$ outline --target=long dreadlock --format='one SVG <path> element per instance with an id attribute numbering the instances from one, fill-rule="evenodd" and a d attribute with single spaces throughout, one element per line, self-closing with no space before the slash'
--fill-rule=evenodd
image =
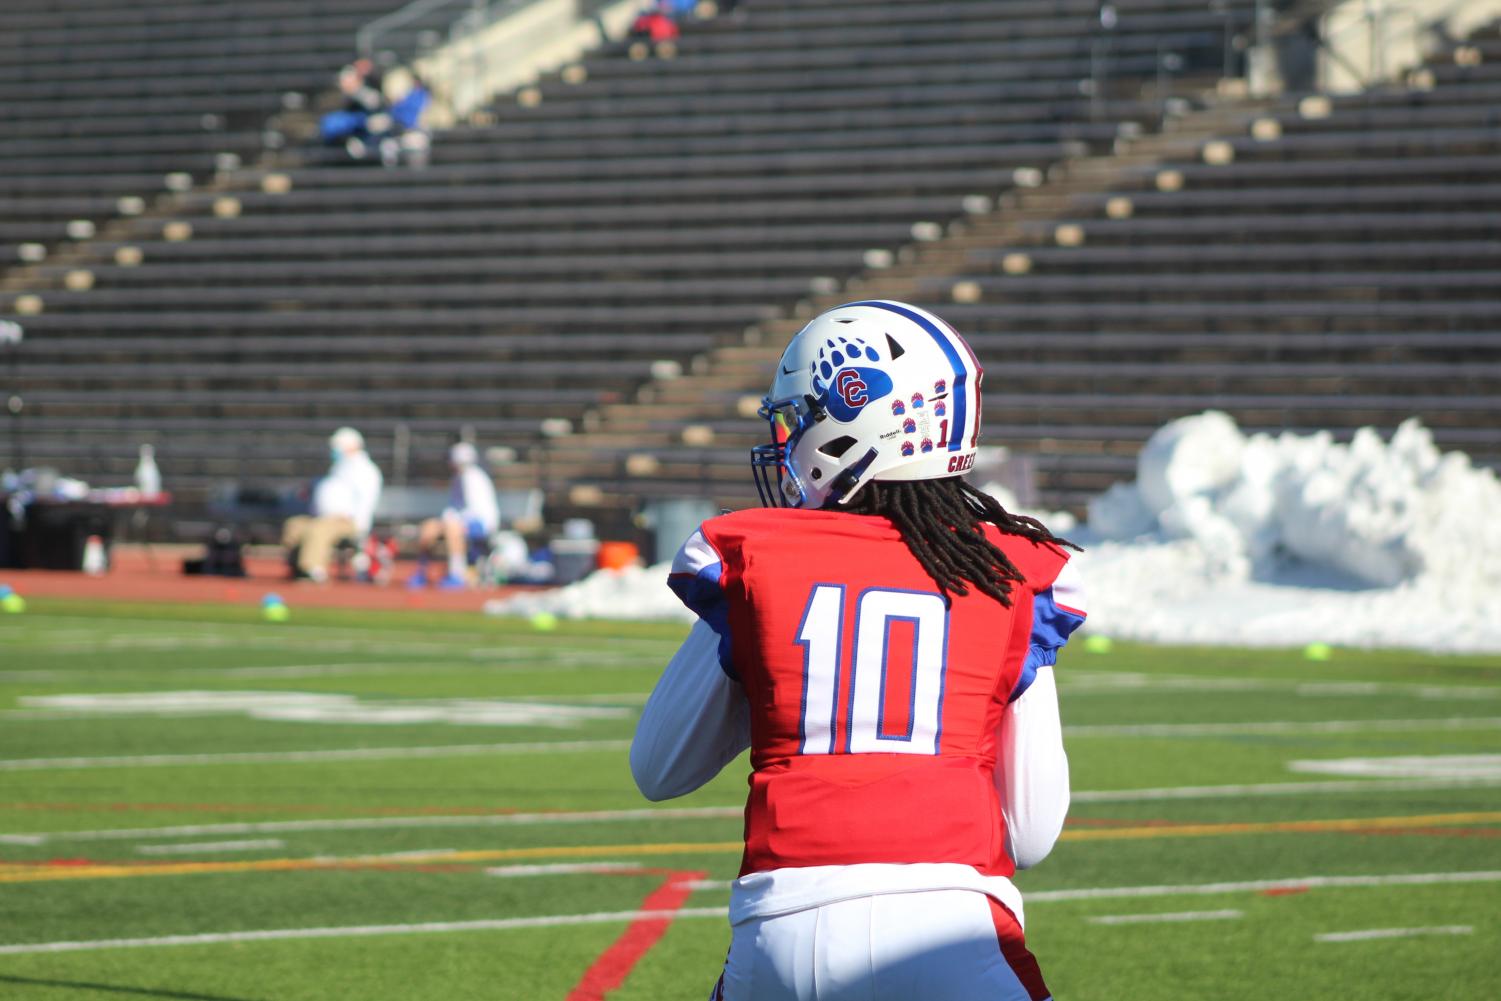
<path id="1" fill-rule="evenodd" d="M 1003 532 L 1036 542 L 1080 550 L 1078 546 L 1054 535 L 1036 518 L 1008 513 L 996 500 L 957 477 L 932 480 L 870 482 L 840 509 L 856 514 L 881 515 L 890 519 L 923 569 L 934 579 L 948 603 L 952 595 L 967 596 L 972 586 L 1010 608 L 1012 585 L 1023 582 L 1024 577 L 1004 552 L 985 537 L 982 523 L 991 522 Z"/>

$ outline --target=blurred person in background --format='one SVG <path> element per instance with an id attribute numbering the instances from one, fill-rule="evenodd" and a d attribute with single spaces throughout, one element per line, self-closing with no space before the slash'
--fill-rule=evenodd
<path id="1" fill-rule="evenodd" d="M 630 52 L 633 59 L 643 59 L 655 48 L 658 55 L 669 57 L 675 53 L 675 45 L 680 36 L 677 5 L 671 0 L 657 0 L 640 11 L 628 30 L 627 37 L 631 41 Z"/>
<path id="2" fill-rule="evenodd" d="M 326 114 L 320 119 L 319 138 L 324 145 L 342 147 L 352 163 L 379 163 L 390 168 L 403 163 L 416 167 L 427 166 L 432 139 L 421 122 L 431 101 L 430 90 L 422 79 L 406 67 L 397 67 L 385 74 L 368 59 L 361 59 L 343 68 L 339 77 L 339 88 L 345 99 L 342 107 Z"/>
<path id="3" fill-rule="evenodd" d="M 499 529 L 500 513 L 493 481 L 480 464 L 477 451 L 471 443 L 461 441 L 452 446 L 449 453 L 449 462 L 452 472 L 448 505 L 439 517 L 426 520 L 420 528 L 418 568 L 408 582 L 412 588 L 421 588 L 429 585 L 428 565 L 437 542 L 442 539 L 446 547 L 448 566 L 446 575 L 438 581 L 438 588 L 456 589 L 468 586 L 467 573 L 470 543 L 486 543 Z"/>
<path id="4" fill-rule="evenodd" d="M 295 576 L 321 582 L 327 580 L 329 563 L 338 544 L 346 540 L 360 546 L 370 531 L 383 486 L 383 476 L 366 451 L 363 436 L 353 428 L 341 427 L 330 437 L 329 444 L 333 462 L 329 471 L 314 487 L 310 515 L 291 517 L 284 526 L 283 539 Z"/>
<path id="5" fill-rule="evenodd" d="M 357 143 L 361 152 L 369 136 L 368 125 L 372 117 L 388 113 L 388 104 L 383 88 L 382 74 L 371 60 L 362 58 L 342 68 L 338 78 L 338 87 L 344 99 L 341 107 L 324 115 L 320 121 L 320 138 L 328 145 L 344 144 L 354 157 L 354 150 L 348 143 Z"/>

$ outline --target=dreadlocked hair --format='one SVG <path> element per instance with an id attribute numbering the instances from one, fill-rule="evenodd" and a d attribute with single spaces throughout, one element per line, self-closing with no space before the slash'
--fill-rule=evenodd
<path id="1" fill-rule="evenodd" d="M 1012 585 L 1025 581 L 1022 574 L 1003 551 L 984 536 L 983 522 L 994 524 L 1001 532 L 1039 543 L 1079 550 L 1078 546 L 1054 535 L 1036 518 L 1008 513 L 996 500 L 957 477 L 932 480 L 870 482 L 838 510 L 859 514 L 884 516 L 892 521 L 917 561 L 939 586 L 947 604 L 953 595 L 968 596 L 971 586 L 1010 608 Z"/>

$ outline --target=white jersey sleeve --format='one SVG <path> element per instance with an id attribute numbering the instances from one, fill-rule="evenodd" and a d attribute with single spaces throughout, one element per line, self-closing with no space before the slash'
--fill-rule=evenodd
<path id="1" fill-rule="evenodd" d="M 1007 706 L 998 731 L 998 760 L 994 775 L 1006 828 L 1009 853 L 1018 869 L 1028 868 L 1043 860 L 1050 852 L 1060 833 L 1070 804 L 1069 767 L 1063 743 L 1053 667 L 1040 666 L 1027 690 Z"/>
<path id="2" fill-rule="evenodd" d="M 690 793 L 716 776 L 723 767 L 750 746 L 750 709 L 741 685 L 727 675 L 720 665 L 720 637 L 707 621 L 699 620 L 665 669 L 644 708 L 630 749 L 630 765 L 636 784 L 645 797 L 656 802 Z"/>
<path id="3" fill-rule="evenodd" d="M 1064 748 L 1054 672 L 1058 652 L 1086 618 L 1086 598 L 1076 566 L 1067 562 L 1051 586 L 1035 595 L 1030 643 L 1022 674 L 998 729 L 995 781 L 1007 830 L 1008 849 L 1017 868 L 1027 868 L 1047 857 L 1060 834 L 1070 802 L 1068 761 Z"/>

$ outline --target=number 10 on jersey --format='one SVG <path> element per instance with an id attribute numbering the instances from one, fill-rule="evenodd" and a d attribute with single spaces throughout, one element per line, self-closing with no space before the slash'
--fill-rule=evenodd
<path id="1" fill-rule="evenodd" d="M 901 753 L 933 755 L 938 753 L 947 648 L 948 609 L 937 593 L 873 588 L 861 592 L 856 600 L 851 665 L 841 664 L 846 587 L 820 583 L 812 588 L 797 634 L 797 642 L 805 649 L 801 725 L 801 754 L 864 753 Z M 905 729 L 897 729 L 885 721 L 888 689 L 903 675 L 910 698 Z M 889 651 L 893 623 L 912 623 L 912 654 L 910 663 L 890 661 Z M 840 689 L 847 688 L 846 705 L 840 706 Z M 846 669 L 850 672 L 847 686 L 842 682 Z"/>

